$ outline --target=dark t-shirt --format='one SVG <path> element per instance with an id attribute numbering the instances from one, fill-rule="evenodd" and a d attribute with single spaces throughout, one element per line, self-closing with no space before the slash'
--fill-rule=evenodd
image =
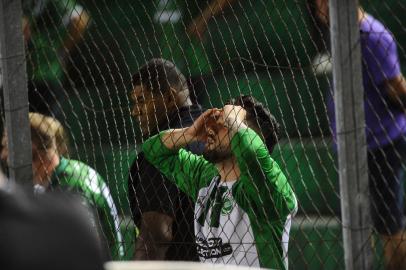
<path id="1" fill-rule="evenodd" d="M 133 219 L 136 225 L 140 226 L 141 216 L 143 213 L 152 211 L 166 214 L 174 218 L 173 228 L 172 229 L 174 237 L 166 255 L 166 260 L 198 261 L 198 257 L 196 251 L 194 237 L 194 204 L 190 197 L 182 192 L 172 183 L 168 180 L 152 165 L 145 159 L 144 153 L 140 153 L 132 164 L 128 181 L 129 198 Z M 181 107 L 178 112 L 171 116 L 169 125 L 160 129 L 161 131 L 170 128 L 180 128 L 190 126 L 196 118 L 200 115 L 202 111 L 201 107 L 197 105 L 187 107 Z M 203 153 L 203 144 L 191 144 L 188 149 L 197 154 Z"/>

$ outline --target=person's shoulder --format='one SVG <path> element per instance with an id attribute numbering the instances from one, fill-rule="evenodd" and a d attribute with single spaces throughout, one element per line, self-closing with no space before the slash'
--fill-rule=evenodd
<path id="1" fill-rule="evenodd" d="M 89 171 L 87 170 L 92 169 L 91 167 L 83 162 L 78 160 L 70 159 L 62 157 L 61 160 L 60 166 L 62 166 L 64 173 L 69 174 L 74 174 L 78 173 L 80 174 L 84 172 L 85 171 Z"/>
<path id="2" fill-rule="evenodd" d="M 380 47 L 385 47 L 389 46 L 393 44 L 395 40 L 393 35 L 387 27 L 380 21 L 369 14 L 366 14 L 364 19 L 362 20 L 360 25 L 361 31 L 361 37 L 368 42 L 373 44 L 380 45 Z"/>
<path id="3" fill-rule="evenodd" d="M 129 181 L 131 181 L 134 185 L 137 182 L 145 181 L 146 182 L 150 181 L 156 177 L 160 177 L 160 179 L 163 175 L 160 171 L 151 164 L 145 157 L 144 153 L 140 152 L 135 159 L 131 165 L 129 173 Z"/>
<path id="4" fill-rule="evenodd" d="M 66 179 L 66 184 L 69 185 L 78 186 L 95 192 L 100 193 L 99 189 L 105 185 L 104 180 L 101 175 L 97 173 L 95 169 L 94 169 L 88 165 L 81 161 L 77 160 L 62 158 L 61 163 L 65 165 L 57 176 L 62 176 Z"/>
<path id="5" fill-rule="evenodd" d="M 140 152 L 136 157 L 132 163 L 130 169 L 130 173 L 132 174 L 136 174 L 152 168 L 156 168 L 145 158 L 145 156 L 144 152 Z"/>

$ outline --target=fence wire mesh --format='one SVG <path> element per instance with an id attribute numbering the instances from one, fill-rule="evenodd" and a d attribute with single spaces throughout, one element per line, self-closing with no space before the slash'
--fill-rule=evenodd
<path id="1" fill-rule="evenodd" d="M 326 0 L 296 1 L 292 0 L 254 1 L 223 0 L 199 1 L 155 0 L 151 1 L 41 0 L 23 0 L 23 33 L 25 42 L 30 111 L 41 114 L 30 114 L 31 130 L 33 134 L 34 185 L 47 181 L 45 189 L 60 188 L 79 191 L 94 210 L 94 223 L 100 223 L 101 233 L 114 260 L 151 259 L 174 260 L 208 260 L 283 268 L 288 257 L 290 269 L 344 269 L 340 199 L 335 147 L 332 111 L 333 82 L 331 71 L 331 51 Z M 147 161 L 155 151 L 142 152 L 142 144 L 150 137 L 164 130 L 189 126 L 208 108 L 221 108 L 231 100 L 242 95 L 251 95 L 264 105 L 251 114 L 257 117 L 247 126 L 259 126 L 269 151 L 266 130 L 275 126 L 263 108 L 268 108 L 280 125 L 279 141 L 270 155 L 286 180 L 272 187 L 283 194 L 281 204 L 293 211 L 292 201 L 297 198 L 298 210 L 292 220 L 290 232 L 283 226 L 270 223 L 276 218 L 261 213 L 273 213 L 285 222 L 289 213 L 272 212 L 276 205 L 271 186 L 254 186 L 239 198 L 234 187 L 217 203 L 213 192 L 212 204 L 198 196 L 208 197 L 213 188 L 210 184 L 193 187 L 177 182 L 180 188 L 163 176 Z M 381 235 L 400 233 L 398 228 L 403 227 L 403 208 L 402 159 L 405 154 L 403 138 L 406 122 L 403 109 L 395 106 L 396 101 L 402 105 L 402 95 L 390 94 L 398 89 L 406 89 L 401 73 L 405 68 L 406 29 L 402 20 L 406 5 L 400 0 L 387 1 L 361 0 L 360 18 L 364 86 L 366 93 L 366 117 L 369 169 L 374 181 L 370 180 L 372 205 L 376 229 L 372 230 L 375 269 L 383 269 L 385 264 L 383 253 L 393 242 L 382 241 Z M 198 213 L 209 211 L 212 218 L 216 204 L 220 202 L 219 214 L 220 224 L 216 229 L 199 226 Z M 279 174 L 270 176 L 277 166 L 273 165 L 262 177 L 271 182 L 281 178 Z M 235 207 L 249 216 L 238 216 L 239 220 L 226 220 Z M 167 59 L 153 64 L 154 68 L 138 70 L 153 58 Z M 50 172 L 43 168 L 56 156 L 58 166 Z M 201 145 L 190 145 L 189 150 L 202 154 Z M 165 173 L 186 173 L 184 165 Z M 259 201 L 247 199 L 249 192 L 258 193 Z M 401 251 L 403 243 L 399 240 L 392 249 Z M 265 236 L 266 229 L 276 240 L 275 244 Z M 207 204 L 203 212 L 196 203 Z M 288 251 L 281 244 L 290 242 Z M 207 188 L 206 193 L 198 193 L 200 188 Z"/>

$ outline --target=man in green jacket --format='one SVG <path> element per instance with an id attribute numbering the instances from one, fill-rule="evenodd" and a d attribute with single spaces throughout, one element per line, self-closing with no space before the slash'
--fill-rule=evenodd
<path id="1" fill-rule="evenodd" d="M 221 109 L 211 109 L 202 114 L 189 128 L 166 130 L 144 142 L 143 148 L 146 158 L 182 190 L 195 200 L 195 230 L 198 253 L 201 261 L 281 269 L 287 269 L 287 253 L 291 218 L 297 210 L 297 202 L 293 190 L 276 162 L 271 158 L 270 154 L 276 142 L 278 124 L 266 108 L 251 97 L 239 98 L 241 106 L 228 104 Z M 202 141 L 206 143 L 205 157 L 195 155 L 182 148 L 195 141 Z"/>
<path id="2" fill-rule="evenodd" d="M 111 195 L 108 187 L 100 175 L 93 169 L 82 162 L 66 158 L 61 155 L 67 154 L 67 145 L 63 127 L 56 119 L 37 113 L 29 113 L 32 144 L 32 158 L 34 193 L 41 193 L 55 191 L 68 191 L 76 193 L 83 197 L 83 201 L 91 211 L 89 216 L 94 226 L 98 231 L 100 240 L 102 245 L 110 254 L 113 259 L 120 259 L 124 254 L 122 243 L 122 236 L 120 230 L 118 212 Z M 7 161 L 8 154 L 7 139 L 4 134 L 2 141 L 1 161 Z"/>

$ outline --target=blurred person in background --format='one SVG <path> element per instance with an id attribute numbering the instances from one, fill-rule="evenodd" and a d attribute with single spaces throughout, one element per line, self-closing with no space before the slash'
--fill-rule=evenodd
<path id="1" fill-rule="evenodd" d="M 134 222 L 139 229 L 139 233 L 136 243 L 134 259 L 139 260 L 169 260 L 192 261 L 198 260 L 196 252 L 193 229 L 194 212 L 193 203 L 188 195 L 179 190 L 174 184 L 169 181 L 149 162 L 145 158 L 145 152 L 140 152 L 131 166 L 128 181 L 129 199 Z M 132 77 L 132 84 L 133 88 L 130 95 L 133 105 L 131 112 L 142 132 L 143 137 L 148 137 L 170 128 L 178 128 L 190 126 L 201 113 L 201 107 L 191 103 L 189 92 L 185 78 L 172 62 L 164 59 L 152 59 L 138 70 Z M 203 147 L 199 144 L 190 144 L 189 149 L 195 153 L 202 153 Z"/>
<path id="2" fill-rule="evenodd" d="M 204 35 L 207 30 L 208 24 L 211 19 L 221 13 L 226 9 L 231 7 L 236 0 L 212 0 L 201 13 L 192 20 L 187 29 L 187 33 L 191 36 L 196 38 L 200 40 L 203 40 Z"/>
<path id="3" fill-rule="evenodd" d="M 29 116 L 31 131 L 32 147 L 32 160 L 34 192 L 39 194 L 55 191 L 67 191 L 80 194 L 84 202 L 94 214 L 93 223 L 94 227 L 98 229 L 101 238 L 107 252 L 110 251 L 111 255 L 114 259 L 118 259 L 124 255 L 118 213 L 108 187 L 102 178 L 96 171 L 80 161 L 69 159 L 63 156 L 67 154 L 68 144 L 64 129 L 60 122 L 53 118 L 37 113 L 30 113 Z M 2 144 L 1 159 L 3 163 L 7 162 L 8 155 L 7 136 L 3 134 Z"/>
<path id="4" fill-rule="evenodd" d="M 0 188 L 0 269 L 15 270 L 37 269 L 44 270 L 103 270 L 103 265 L 108 259 L 103 253 L 100 247 L 100 242 L 90 223 L 87 210 L 76 196 L 64 193 L 45 194 L 41 196 L 35 196 L 32 192 L 13 185 L 13 187 L 8 189 Z"/>
<path id="5" fill-rule="evenodd" d="M 358 7 L 358 20 L 360 31 L 360 35 L 362 59 L 362 69 L 365 103 L 366 134 L 368 153 L 369 185 L 371 198 L 371 205 L 372 217 L 375 229 L 380 234 L 383 241 L 384 255 L 387 269 L 406 269 L 406 241 L 404 213 L 404 192 L 403 183 L 406 154 L 406 82 L 401 72 L 396 41 L 392 34 L 384 25 L 362 9 Z M 317 18 L 324 25 L 329 25 L 329 12 L 327 0 L 315 0 Z M 333 97 L 330 93 L 328 100 L 328 109 L 334 137 L 336 132 Z"/>
<path id="6" fill-rule="evenodd" d="M 265 107 L 251 97 L 238 99 L 242 101 L 243 107 L 236 105 L 226 105 L 221 109 L 210 109 L 203 113 L 190 127 L 167 130 L 150 138 L 144 143 L 143 148 L 146 158 L 181 189 L 192 197 L 196 204 L 195 211 L 195 231 L 198 254 L 202 262 L 243 265 L 276 269 L 288 269 L 288 260 L 287 256 L 291 219 L 297 210 L 296 196 L 282 171 L 270 155 L 276 143 L 279 126 L 275 119 Z M 201 142 L 206 144 L 203 156 L 194 154 L 182 148 L 192 143 Z"/>
<path id="7" fill-rule="evenodd" d="M 85 9 L 74 0 L 22 0 L 23 12 L 23 33 L 26 46 L 28 82 L 30 111 L 37 112 L 47 115 L 60 118 L 60 106 L 58 103 L 62 101 L 66 94 L 63 89 L 66 77 L 68 65 L 70 63 L 71 55 L 75 50 L 83 39 L 86 30 L 90 20 L 89 16 Z"/>

